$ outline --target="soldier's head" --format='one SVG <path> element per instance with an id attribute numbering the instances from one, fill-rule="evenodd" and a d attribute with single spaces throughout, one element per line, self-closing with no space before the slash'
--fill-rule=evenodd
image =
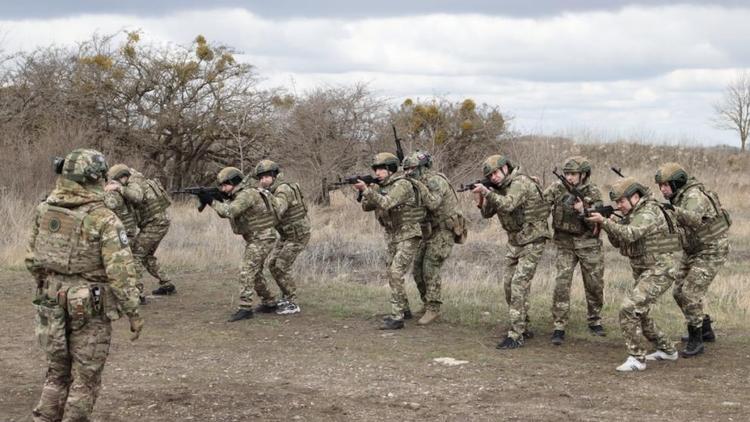
<path id="1" fill-rule="evenodd" d="M 226 193 L 230 193 L 238 186 L 242 183 L 244 177 L 241 171 L 234 167 L 224 167 L 217 175 L 217 184 L 222 192 Z"/>
<path id="2" fill-rule="evenodd" d="M 563 172 L 564 176 L 569 183 L 576 186 L 585 182 L 590 176 L 591 172 L 591 165 L 587 158 L 582 156 L 573 156 L 567 159 L 563 167 Z"/>
<path id="3" fill-rule="evenodd" d="M 258 180 L 260 184 L 263 188 L 267 188 L 272 185 L 275 179 L 280 172 L 280 166 L 276 162 L 266 159 L 259 162 L 256 166 L 254 172 L 254 177 Z"/>
<path id="4" fill-rule="evenodd" d="M 414 177 L 420 177 L 425 169 L 431 168 L 432 164 L 432 158 L 428 152 L 424 151 L 416 151 L 403 159 L 402 166 L 407 176 Z"/>
<path id="5" fill-rule="evenodd" d="M 131 170 L 126 164 L 119 163 L 112 166 L 107 173 L 108 180 L 114 180 L 119 182 L 122 184 L 126 184 L 128 179 L 131 175 Z"/>
<path id="6" fill-rule="evenodd" d="M 493 184 L 500 185 L 510 173 L 512 170 L 512 165 L 506 156 L 498 154 L 499 155 L 493 155 L 484 160 L 482 167 L 483 175 L 487 178 L 491 180 Z"/>
<path id="7" fill-rule="evenodd" d="M 371 167 L 376 177 L 382 181 L 392 174 L 398 171 L 399 160 L 393 153 L 383 152 L 375 155 L 372 161 Z"/>
<path id="8" fill-rule="evenodd" d="M 655 176 L 655 182 L 658 184 L 659 188 L 665 199 L 671 199 L 677 191 L 687 183 L 688 175 L 684 168 L 680 164 L 673 162 L 663 164 L 659 167 Z"/>
<path id="9" fill-rule="evenodd" d="M 90 185 L 101 184 L 106 178 L 108 167 L 105 157 L 101 152 L 91 149 L 75 149 L 66 156 L 61 166 L 61 175 L 65 178 L 83 185 Z"/>
<path id="10" fill-rule="evenodd" d="M 626 177 L 617 180 L 613 185 L 609 194 L 610 198 L 616 205 L 618 209 L 623 215 L 627 215 L 638 203 L 641 199 L 649 193 L 647 188 L 632 177 Z"/>

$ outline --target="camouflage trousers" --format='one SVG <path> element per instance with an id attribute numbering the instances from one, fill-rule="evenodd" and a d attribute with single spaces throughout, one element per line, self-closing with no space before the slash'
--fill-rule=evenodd
<path id="1" fill-rule="evenodd" d="M 439 229 L 435 229 L 429 238 L 423 239 L 414 259 L 413 274 L 422 301 L 425 305 L 425 309 L 432 310 L 438 312 L 441 304 L 441 279 L 440 272 L 444 262 L 450 256 L 454 242 L 453 238 L 454 234 L 451 230 Z"/>
<path id="2" fill-rule="evenodd" d="M 264 281 L 263 268 L 266 260 L 274 247 L 275 239 L 255 239 L 246 243 L 245 249 L 242 261 L 240 276 L 240 281 L 239 308 L 252 308 L 254 293 L 257 293 L 264 305 L 275 305 L 276 301 L 275 297 L 268 289 Z"/>
<path id="3" fill-rule="evenodd" d="M 674 281 L 673 276 L 674 267 L 671 259 L 656 259 L 648 255 L 647 257 L 631 258 L 631 265 L 635 282 L 633 289 L 629 292 L 623 301 L 621 310 L 619 314 L 619 320 L 626 346 L 630 355 L 642 360 L 644 359 L 647 351 L 641 344 L 641 335 L 654 344 L 656 348 L 670 354 L 676 351 L 675 347 L 666 334 L 659 329 L 650 314 L 651 309 L 661 295 L 669 289 Z"/>
<path id="4" fill-rule="evenodd" d="M 268 264 L 269 270 L 280 290 L 283 296 L 283 299 L 291 303 L 296 303 L 296 284 L 293 278 L 291 277 L 292 267 L 299 254 L 305 249 L 310 239 L 310 232 L 305 235 L 293 238 L 279 239 L 276 243 L 270 256 Z"/>
<path id="5" fill-rule="evenodd" d="M 388 242 L 387 249 L 388 254 L 387 273 L 390 289 L 391 287 L 391 297 L 390 301 L 392 310 L 392 317 L 399 320 L 403 319 L 405 311 L 410 309 L 404 283 L 404 277 L 412 263 L 420 247 L 421 238 L 417 237 L 397 242 Z"/>
<path id="6" fill-rule="evenodd" d="M 521 246 L 516 246 L 509 244 L 503 265 L 503 284 L 506 302 L 509 308 L 510 328 L 508 332 L 508 337 L 523 342 L 523 333 L 527 330 L 529 321 L 528 313 L 529 305 L 529 295 L 531 282 L 544 250 L 545 242 L 541 241 Z"/>
<path id="7" fill-rule="evenodd" d="M 143 226 L 133 240 L 131 248 L 136 265 L 138 280 L 137 286 L 142 294 L 144 290 L 142 278 L 145 269 L 158 280 L 160 285 L 166 285 L 172 283 L 160 266 L 157 259 L 154 255 L 160 243 L 167 233 L 170 226 L 170 222 L 167 218 L 151 221 Z"/>
<path id="8" fill-rule="evenodd" d="M 106 317 L 94 316 L 83 327 L 68 331 L 67 335 L 61 333 L 63 338 L 67 337 L 67 347 L 62 343 L 55 347 L 51 344 L 46 347 L 48 368 L 40 400 L 33 410 L 34 420 L 46 422 L 61 421 L 89 421 L 100 388 L 102 372 L 109 353 L 111 338 L 111 322 Z"/>
<path id="9" fill-rule="evenodd" d="M 580 264 L 587 305 L 587 319 L 589 326 L 600 325 L 603 302 L 603 282 L 604 264 L 601 243 L 597 246 L 579 248 L 565 247 L 558 245 L 556 256 L 556 276 L 553 296 L 552 313 L 555 330 L 565 330 L 569 319 L 570 303 L 570 293 L 575 267 Z"/>
<path id="10" fill-rule="evenodd" d="M 678 268 L 673 294 L 675 300 L 685 316 L 687 324 L 694 327 L 702 325 L 704 315 L 703 300 L 709 287 L 726 259 L 730 249 L 726 238 L 716 247 L 707 249 L 693 254 L 684 253 Z"/>

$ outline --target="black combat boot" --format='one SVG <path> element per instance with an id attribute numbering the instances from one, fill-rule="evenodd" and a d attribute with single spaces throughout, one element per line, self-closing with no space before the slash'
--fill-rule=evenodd
<path id="1" fill-rule="evenodd" d="M 688 342 L 685 348 L 681 353 L 682 357 L 687 358 L 695 356 L 704 352 L 704 346 L 702 336 L 702 326 L 694 327 L 688 326 L 689 337 Z"/>
<path id="2" fill-rule="evenodd" d="M 598 325 L 593 325 L 589 326 L 589 330 L 590 330 L 592 335 L 597 336 L 606 336 L 606 332 L 601 324 L 596 324 Z"/>
<path id="3" fill-rule="evenodd" d="M 519 348 L 523 346 L 523 340 L 518 340 L 514 339 L 511 337 L 506 337 L 503 341 L 496 346 L 497 349 L 507 350 L 508 349 L 514 349 Z"/>
<path id="4" fill-rule="evenodd" d="M 156 289 L 152 291 L 153 296 L 154 295 L 170 295 L 176 293 L 176 289 L 174 285 L 170 283 L 166 283 L 161 285 Z"/>
<path id="5" fill-rule="evenodd" d="M 253 309 L 242 308 L 238 310 L 233 314 L 232 314 L 228 320 L 228 322 L 232 322 L 253 318 L 254 314 Z"/>
<path id="6" fill-rule="evenodd" d="M 551 343 L 558 346 L 562 344 L 564 340 L 565 332 L 564 330 L 554 330 L 554 331 L 551 338 Z"/>
<path id="7" fill-rule="evenodd" d="M 711 325 L 712 321 L 709 315 L 705 315 L 703 319 L 702 331 L 703 335 L 703 342 L 715 342 L 716 337 Z M 682 342 L 689 342 L 689 336 L 682 336 L 681 338 Z"/>
<path id="8" fill-rule="evenodd" d="M 255 313 L 256 312 L 263 313 L 274 313 L 276 312 L 278 308 L 278 304 L 274 302 L 275 303 L 266 304 L 268 303 L 262 303 L 254 308 Z"/>
<path id="9" fill-rule="evenodd" d="M 412 314 L 411 310 L 408 309 L 403 312 L 404 317 L 403 315 L 404 320 L 409 320 L 413 318 L 413 314 Z"/>
<path id="10" fill-rule="evenodd" d="M 404 328 L 404 321 L 399 319 L 395 319 L 389 316 L 383 319 L 383 324 L 378 328 L 381 330 L 393 330 L 400 329 Z"/>

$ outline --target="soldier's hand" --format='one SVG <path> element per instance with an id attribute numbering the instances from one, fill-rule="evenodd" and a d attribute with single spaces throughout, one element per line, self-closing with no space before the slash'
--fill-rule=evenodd
<path id="1" fill-rule="evenodd" d="M 605 218 L 600 214 L 596 212 L 592 212 L 586 219 L 589 222 L 602 224 L 605 220 Z"/>
<path id="2" fill-rule="evenodd" d="M 121 190 L 122 186 L 119 182 L 112 180 L 107 183 L 104 188 L 106 192 L 118 191 Z"/>
<path id="3" fill-rule="evenodd" d="M 131 341 L 134 341 L 138 339 L 144 325 L 144 319 L 139 315 L 129 316 L 130 330 L 132 334 L 130 338 Z"/>
<path id="4" fill-rule="evenodd" d="M 477 193 L 482 195 L 482 196 L 486 195 L 487 192 L 489 192 L 489 190 L 487 187 L 480 183 L 477 183 L 472 191 L 473 193 L 477 194 Z"/>
<path id="5" fill-rule="evenodd" d="M 580 198 L 576 198 L 576 200 L 573 206 L 574 209 L 580 213 L 583 213 L 584 209 L 584 205 Z"/>
<path id="6" fill-rule="evenodd" d="M 366 183 L 365 182 L 361 180 L 357 180 L 357 184 L 356 182 L 353 186 L 357 191 L 363 192 L 367 187 Z"/>

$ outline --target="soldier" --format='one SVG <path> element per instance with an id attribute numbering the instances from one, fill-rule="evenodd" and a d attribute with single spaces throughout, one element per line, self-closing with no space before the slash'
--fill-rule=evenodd
<path id="1" fill-rule="evenodd" d="M 673 291 L 674 298 L 685 316 L 688 330 L 688 342 L 682 353 L 683 358 L 703 353 L 704 349 L 703 341 L 715 341 L 715 335 L 712 329 L 710 317 L 703 312 L 703 300 L 709 287 L 721 266 L 725 263 L 729 250 L 727 234 L 731 222 L 728 212 L 723 209 L 717 195 L 707 189 L 693 177 L 689 177 L 683 167 L 676 163 L 666 163 L 659 168 L 654 178 L 661 192 L 673 207 L 678 224 L 683 230 L 682 244 L 684 252 L 682 256 Z"/>
<path id="2" fill-rule="evenodd" d="M 269 309 L 276 309 L 276 300 L 265 284 L 262 273 L 265 260 L 271 252 L 277 237 L 276 225 L 278 220 L 274 210 L 274 199 L 272 194 L 266 190 L 250 187 L 243 180 L 243 175 L 239 169 L 232 167 L 226 167 L 217 174 L 217 181 L 219 188 L 229 199 L 224 202 L 214 202 L 210 194 L 198 195 L 201 205 L 210 205 L 220 217 L 229 219 L 233 232 L 242 236 L 246 243 L 240 275 L 240 291 L 238 309 L 227 321 L 231 322 L 253 318 L 253 289 L 262 299 L 262 307 Z"/>
<path id="3" fill-rule="evenodd" d="M 615 215 L 606 220 L 600 213 L 593 213 L 586 219 L 592 223 L 600 224 L 614 247 L 619 248 L 621 254 L 629 258 L 635 284 L 624 300 L 619 315 L 620 324 L 629 354 L 627 360 L 615 370 L 623 372 L 640 371 L 646 369 L 646 360 L 677 360 L 678 353 L 669 339 L 656 325 L 650 314 L 651 308 L 662 294 L 672 285 L 675 268 L 673 253 L 680 250 L 679 238 L 672 223 L 672 218 L 659 202 L 652 198 L 648 189 L 631 177 L 627 177 L 618 180 L 612 187 L 610 197 L 624 217 L 619 221 L 615 221 Z M 640 344 L 639 338 L 641 331 L 645 338 L 652 342 L 657 348 L 656 352 L 646 355 L 646 351 Z"/>
<path id="4" fill-rule="evenodd" d="M 422 242 L 414 260 L 413 273 L 424 307 L 424 314 L 417 323 L 421 325 L 427 325 L 439 317 L 441 301 L 441 284 L 440 271 L 443 264 L 450 255 L 456 237 L 463 235 L 466 226 L 464 218 L 458 209 L 458 197 L 446 176 L 431 169 L 432 159 L 428 153 L 417 151 L 404 159 L 403 167 L 407 177 L 413 180 L 420 190 L 421 199 L 427 210 L 427 215 L 422 225 Z"/>
<path id="5" fill-rule="evenodd" d="M 134 239 L 138 232 L 138 228 L 137 224 L 135 211 L 132 206 L 123 196 L 118 190 L 105 191 L 104 202 L 107 207 L 114 211 L 123 224 L 130 244 L 132 245 Z M 113 166 L 107 173 L 108 180 L 115 180 L 113 169 L 118 170 L 117 166 Z"/>
<path id="6" fill-rule="evenodd" d="M 556 345 L 563 344 L 570 307 L 570 289 L 575 268 L 579 263 L 586 296 L 588 326 L 593 335 L 604 336 L 605 332 L 601 323 L 601 311 L 603 304 L 603 276 L 604 268 L 602 242 L 599 238 L 599 227 L 585 222 L 583 215 L 583 207 L 602 206 L 601 193 L 598 187 L 589 180 L 591 173 L 591 165 L 585 157 L 575 156 L 566 160 L 563 169 L 564 178 L 584 196 L 585 200 L 581 201 L 569 193 L 563 183 L 558 181 L 549 186 L 544 192 L 544 197 L 552 207 L 552 223 L 554 231 L 553 237 L 557 252 L 555 257 L 557 275 L 553 297 L 552 312 L 554 327 L 551 342 Z"/>
<path id="7" fill-rule="evenodd" d="M 255 178 L 259 180 L 260 186 L 273 194 L 275 199 L 276 213 L 279 217 L 279 222 L 277 229 L 281 237 L 276 243 L 268 262 L 269 270 L 283 294 L 281 301 L 277 305 L 276 313 L 282 315 L 300 313 L 300 308 L 297 302 L 296 285 L 291 276 L 292 266 L 299 254 L 306 248 L 311 236 L 311 226 L 301 189 L 297 183 L 286 181 L 278 164 L 270 160 L 261 160 L 255 168 Z"/>
<path id="8" fill-rule="evenodd" d="M 176 288 L 161 268 L 154 254 L 162 240 L 169 230 L 170 222 L 166 210 L 170 205 L 169 197 L 159 181 L 152 179 L 148 179 L 141 173 L 123 164 L 115 164 L 109 172 L 110 179 L 104 190 L 108 192 L 118 192 L 135 212 L 135 217 L 139 230 L 135 237 L 131 246 L 136 262 L 138 273 L 138 285 L 142 298 L 144 288 L 142 279 L 144 268 L 159 281 L 159 287 L 151 292 L 155 295 L 170 295 L 176 292 Z"/>
<path id="9" fill-rule="evenodd" d="M 401 174 L 397 174 L 399 163 L 398 157 L 390 153 L 380 153 L 375 155 L 371 166 L 376 178 L 380 181 L 379 185 L 367 185 L 360 179 L 353 187 L 363 193 L 362 209 L 367 212 L 374 211 L 378 222 L 384 227 L 388 254 L 388 278 L 391 291 L 391 299 L 392 315 L 384 318 L 381 329 L 389 330 L 404 328 L 404 320 L 412 317 L 404 285 L 404 276 L 418 252 L 422 235 L 420 224 L 425 216 L 425 210 L 420 201 L 417 188 Z"/>
<path id="10" fill-rule="evenodd" d="M 498 344 L 497 349 L 515 349 L 523 346 L 524 340 L 534 336 L 528 326 L 529 293 L 531 282 L 536 270 L 537 265 L 543 253 L 546 240 L 550 238 L 547 222 L 549 207 L 538 184 L 522 172 L 521 168 L 513 166 L 504 155 L 492 155 L 483 162 L 483 174 L 495 185 L 491 189 L 479 183 L 472 191 L 475 195 L 475 200 L 483 218 L 491 218 L 495 213 L 508 236 L 508 247 L 503 266 L 503 282 L 506 301 L 509 307 L 510 327 L 506 338 Z"/>
<path id="11" fill-rule="evenodd" d="M 33 412 L 33 421 L 89 421 L 100 388 L 102 372 L 108 356 L 112 330 L 111 322 L 124 314 L 130 319 L 131 340 L 138 339 L 144 323 L 138 312 L 139 294 L 136 285 L 136 270 L 124 227 L 115 214 L 104 205 L 102 188 L 107 166 L 103 155 L 96 150 L 76 149 L 65 157 L 54 191 L 36 208 L 25 264 L 37 281 L 37 297 L 33 302 L 36 309 L 36 336 L 47 357 L 48 369 L 40 400 Z"/>

